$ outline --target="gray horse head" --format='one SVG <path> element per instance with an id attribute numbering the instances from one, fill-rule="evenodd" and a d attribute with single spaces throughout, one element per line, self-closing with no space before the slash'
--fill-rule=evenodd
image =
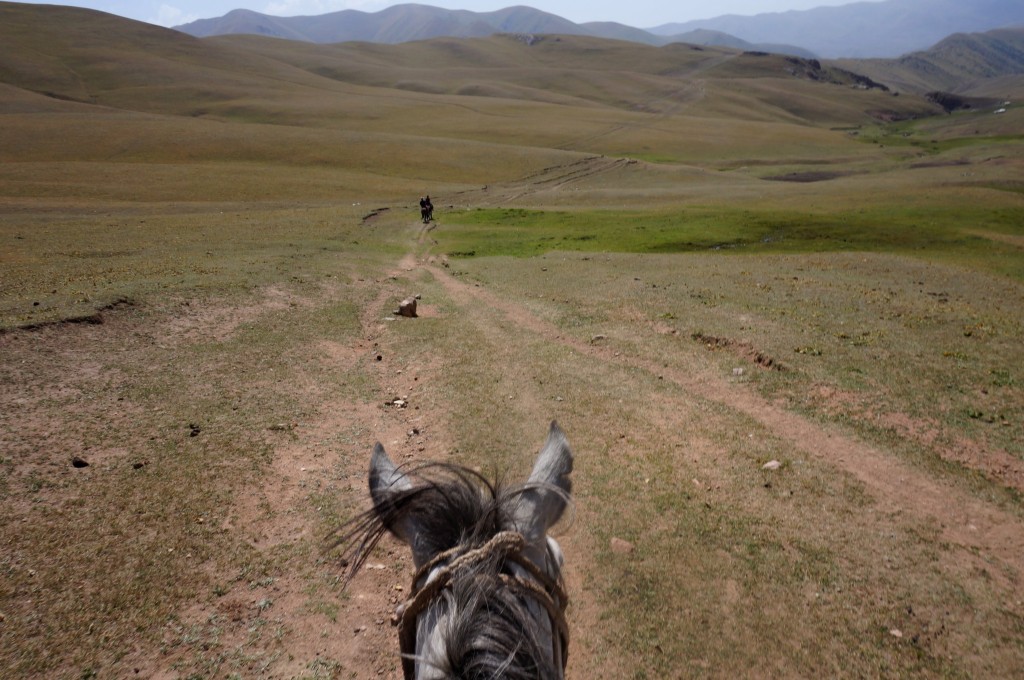
<path id="1" fill-rule="evenodd" d="M 369 469 L 369 486 L 374 508 L 345 526 L 336 544 L 347 544 L 351 575 L 355 573 L 385 530 L 409 545 L 416 570 L 410 599 L 396 613 L 406 678 L 429 680 L 444 678 L 473 678 L 542 679 L 562 677 L 567 653 L 568 635 L 563 614 L 567 601 L 561 582 L 562 553 L 556 541 L 546 533 L 561 518 L 569 501 L 573 457 L 564 433 L 554 421 L 526 483 L 505 487 L 492 483 L 476 472 L 457 466 L 431 463 L 407 470 L 395 465 L 379 442 L 374 449 Z"/>

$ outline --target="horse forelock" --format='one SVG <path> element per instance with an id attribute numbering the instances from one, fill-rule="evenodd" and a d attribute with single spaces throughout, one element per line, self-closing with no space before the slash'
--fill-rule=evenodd
<path id="1" fill-rule="evenodd" d="M 538 605 L 533 594 L 522 588 L 510 586 L 510 580 L 501 575 L 528 578 L 524 570 L 512 568 L 497 557 L 453 575 L 449 583 L 417 621 L 416 677 L 421 680 L 440 678 L 490 679 L 499 677 L 512 680 L 560 677 L 561 659 L 554 658 L 552 643 L 553 627 L 545 609 Z"/>

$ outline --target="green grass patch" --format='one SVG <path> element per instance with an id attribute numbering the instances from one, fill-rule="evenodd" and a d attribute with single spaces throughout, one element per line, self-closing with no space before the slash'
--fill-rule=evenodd
<path id="1" fill-rule="evenodd" d="M 778 210 L 702 209 L 662 212 L 586 211 L 546 211 L 511 209 L 480 209 L 448 215 L 436 232 L 440 248 L 451 257 L 496 256 L 530 257 L 557 250 L 593 252 L 670 253 L 716 251 L 766 254 L 856 251 L 906 253 L 949 260 L 959 259 L 991 272 L 1024 279 L 1024 255 L 1016 249 L 970 233 L 966 229 L 984 229 L 1013 234 L 1024 221 L 1024 208 L 937 207 L 874 208 L 825 214 Z"/>

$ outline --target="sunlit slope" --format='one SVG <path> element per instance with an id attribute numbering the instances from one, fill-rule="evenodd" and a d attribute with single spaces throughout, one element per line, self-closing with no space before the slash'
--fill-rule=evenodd
<path id="1" fill-rule="evenodd" d="M 796 120 L 810 125 L 869 118 L 883 113 L 891 118 L 934 114 L 935 108 L 916 98 L 899 99 L 880 89 L 863 90 L 850 75 L 798 58 L 678 44 L 662 47 L 576 36 L 542 36 L 525 40 L 515 35 L 466 40 L 443 39 L 397 45 L 357 43 L 317 46 L 246 36 L 216 39 L 220 44 L 242 46 L 340 82 L 440 94 L 523 99 L 563 105 L 603 106 L 626 111 L 659 114 L 693 113 L 714 116 L 721 114 L 706 97 L 708 84 L 716 84 L 742 98 L 743 107 L 729 112 L 744 120 Z M 809 109 L 797 102 L 787 108 L 787 94 L 792 90 L 799 100 L 810 95 L 821 103 Z"/>
<path id="2" fill-rule="evenodd" d="M 780 56 L 677 44 L 662 47 L 576 36 L 542 36 L 529 41 L 510 35 L 468 40 L 443 39 L 396 45 L 356 43 L 321 45 L 247 36 L 202 39 L 88 10 L 0 2 L 0 113 L 0 160 L 25 164 L 66 162 L 191 164 L 224 175 L 226 165 L 276 165 L 336 172 L 339 191 L 409 192 L 442 183 L 454 190 L 513 180 L 599 154 L 680 167 L 680 173 L 655 173 L 643 162 L 600 175 L 619 179 L 608 188 L 699 177 L 691 170 L 741 170 L 745 167 L 841 164 L 877 170 L 878 149 L 838 130 L 931 114 L 937 108 L 920 97 L 897 96 L 816 62 Z M 6 191 L 29 196 L 36 184 L 11 184 Z M 265 188 L 266 195 L 301 196 L 276 184 Z M 329 180 L 310 194 L 323 196 Z M 32 175 L 26 164 L 17 171 Z"/>

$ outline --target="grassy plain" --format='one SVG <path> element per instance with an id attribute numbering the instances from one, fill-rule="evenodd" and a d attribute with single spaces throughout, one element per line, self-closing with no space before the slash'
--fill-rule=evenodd
<path id="1" fill-rule="evenodd" d="M 1024 159 L 1020 108 L 885 123 L 876 114 L 881 105 L 908 115 L 929 112 L 924 101 L 792 78 L 764 60 L 721 50 L 658 49 L 567 38 L 530 47 L 512 39 L 318 47 L 254 38 L 201 41 L 85 13 L 0 3 L 10 46 L 0 57 L 0 481 L 0 675 L 15 677 L 400 677 L 394 632 L 384 625 L 410 572 L 404 549 L 389 542 L 347 592 L 340 588 L 341 568 L 319 548 L 333 526 L 365 505 L 365 464 L 376 439 L 402 460 L 440 459 L 521 474 L 550 419 L 558 417 L 576 450 L 574 517 L 561 530 L 571 597 L 571 678 L 884 676 L 1013 677 L 1024 671 L 1024 347 Z M 430 228 L 418 224 L 415 198 L 432 193 L 439 218 Z M 397 300 L 421 293 L 421 318 L 393 320 Z M 634 544 L 628 555 L 611 550 L 613 536 Z M 407 395 L 408 410 L 383 404 Z"/>

